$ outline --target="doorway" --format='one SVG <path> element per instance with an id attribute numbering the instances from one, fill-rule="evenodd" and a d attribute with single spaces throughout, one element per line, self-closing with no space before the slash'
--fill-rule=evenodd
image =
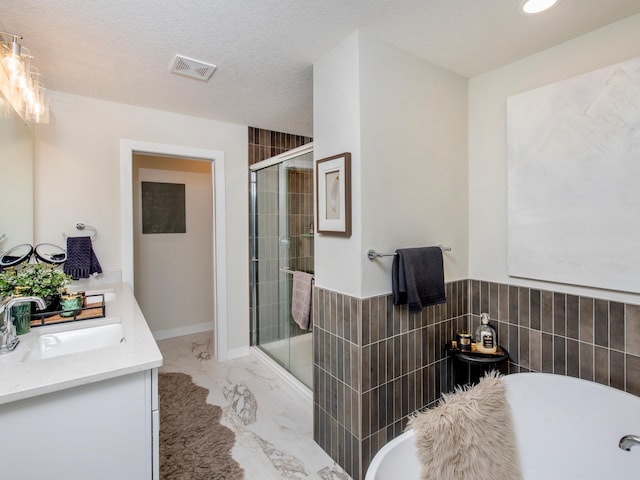
<path id="1" fill-rule="evenodd" d="M 211 294 L 214 304 L 214 315 L 215 333 L 214 342 L 216 358 L 221 361 L 228 360 L 227 329 L 227 248 L 225 232 L 226 216 L 225 189 L 225 165 L 224 152 L 215 150 L 122 139 L 120 143 L 121 207 L 121 257 L 122 281 L 128 283 L 135 294 L 134 281 L 134 268 L 133 175 L 133 158 L 136 153 L 165 156 L 184 157 L 212 162 L 211 182 L 212 186 L 213 230 L 212 234 L 213 244 L 212 252 L 213 264 L 213 290 Z"/>
<path id="2" fill-rule="evenodd" d="M 168 156 L 150 155 L 136 152 L 133 157 L 134 239 L 134 286 L 136 298 L 154 336 L 157 340 L 194 333 L 214 330 L 213 275 L 213 209 L 211 175 L 211 161 Z"/>

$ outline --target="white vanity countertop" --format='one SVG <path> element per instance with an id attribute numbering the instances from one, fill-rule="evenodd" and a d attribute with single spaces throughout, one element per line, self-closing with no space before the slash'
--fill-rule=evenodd
<path id="1" fill-rule="evenodd" d="M 87 293 L 105 293 L 106 317 L 97 319 L 84 320 L 62 324 L 32 328 L 30 332 L 20 336 L 20 343 L 14 351 L 0 356 L 0 405 L 22 399 L 66 389 L 124 375 L 162 366 L 162 356 L 129 286 L 125 283 L 102 285 L 91 292 L 87 288 Z M 117 345 L 89 351 L 68 354 L 46 359 L 26 359 L 38 336 L 44 334 L 113 323 L 122 322 L 126 341 Z"/>

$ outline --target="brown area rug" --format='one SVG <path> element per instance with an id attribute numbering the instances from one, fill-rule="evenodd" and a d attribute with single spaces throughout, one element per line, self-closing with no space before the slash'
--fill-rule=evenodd
<path id="1" fill-rule="evenodd" d="M 219 423 L 223 410 L 218 406 L 206 404 L 208 390 L 194 384 L 190 376 L 182 373 L 160 373 L 158 382 L 160 413 L 160 480 L 238 480 L 244 478 L 244 473 L 237 462 L 231 457 L 231 450 L 235 442 L 235 433 Z"/>

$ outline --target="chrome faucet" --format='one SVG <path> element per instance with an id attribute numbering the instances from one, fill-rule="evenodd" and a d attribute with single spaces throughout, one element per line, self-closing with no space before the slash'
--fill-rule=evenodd
<path id="1" fill-rule="evenodd" d="M 640 436 L 636 435 L 627 435 L 623 437 L 622 437 L 619 442 L 619 448 L 624 449 L 622 450 L 630 451 L 631 447 L 635 446 L 636 445 L 640 445 Z"/>
<path id="2" fill-rule="evenodd" d="M 16 330 L 11 318 L 11 310 L 14 305 L 22 303 L 33 302 L 37 303 L 39 311 L 46 308 L 46 304 L 42 298 L 34 296 L 25 296 L 23 297 L 10 297 L 4 300 L 0 305 L 0 313 L 4 313 L 4 320 L 2 326 L 0 326 L 0 355 L 6 354 L 14 350 L 20 341 L 16 334 Z"/>

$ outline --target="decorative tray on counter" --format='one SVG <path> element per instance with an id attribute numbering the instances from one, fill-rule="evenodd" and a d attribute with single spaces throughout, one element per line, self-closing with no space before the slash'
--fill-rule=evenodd
<path id="1" fill-rule="evenodd" d="M 451 342 L 446 343 L 446 349 L 450 355 L 453 355 L 473 363 L 494 363 L 506 360 L 509 356 L 509 352 L 498 345 L 496 353 L 483 353 L 475 351 L 464 351 L 452 346 Z"/>
<path id="2" fill-rule="evenodd" d="M 86 295 L 85 306 L 80 309 L 74 311 L 73 315 L 63 316 L 62 313 L 68 313 L 61 310 L 41 313 L 37 311 L 32 312 L 30 326 L 35 327 L 84 320 L 99 318 L 105 317 L 105 305 L 104 294 L 99 294 Z"/>

